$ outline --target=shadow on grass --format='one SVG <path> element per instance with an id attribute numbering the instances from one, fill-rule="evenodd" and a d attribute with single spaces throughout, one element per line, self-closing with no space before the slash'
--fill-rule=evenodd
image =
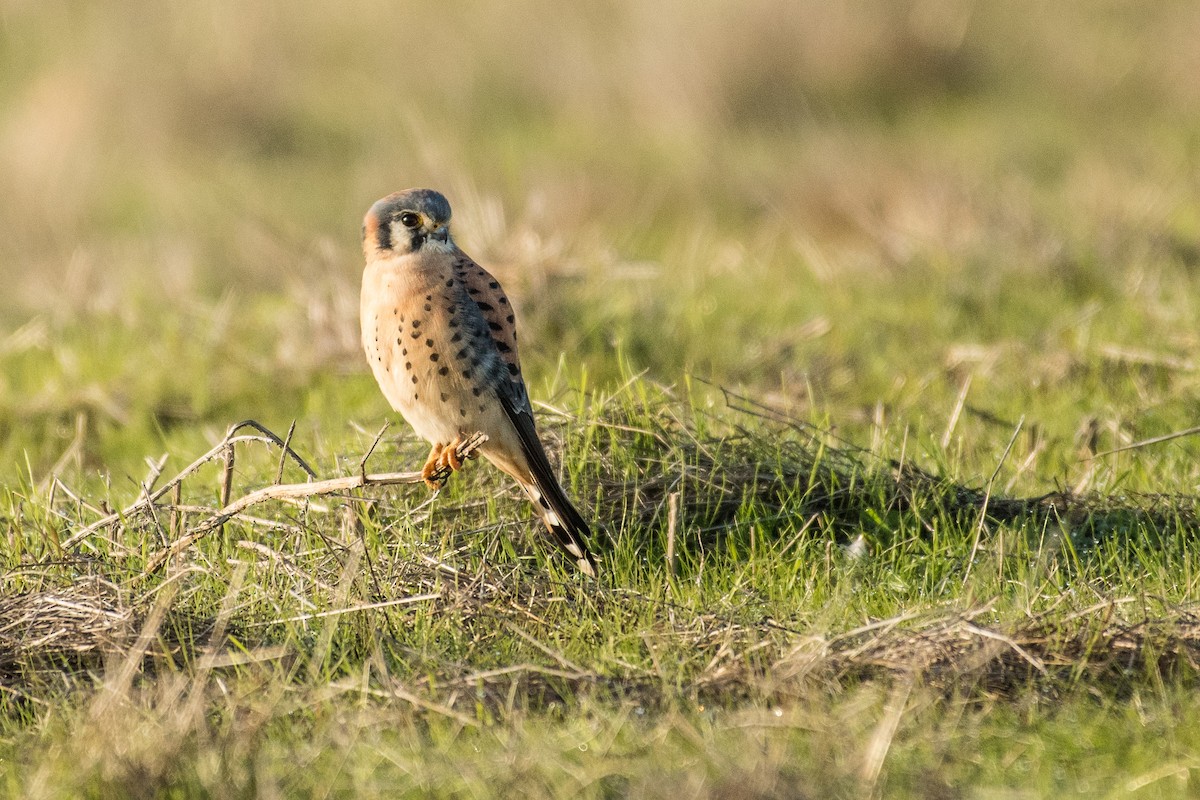
<path id="1" fill-rule="evenodd" d="M 1043 540 L 1049 531 L 1081 553 L 1103 542 L 1153 547 L 1200 535 L 1200 496 L 1127 493 L 1117 496 L 1057 491 L 1030 497 L 1011 497 L 992 493 L 988 487 L 961 483 L 911 463 L 882 458 L 817 427 L 725 393 L 731 413 L 707 421 L 671 407 L 657 413 L 619 408 L 601 423 L 615 432 L 620 444 L 614 449 L 637 466 L 606 464 L 595 479 L 604 489 L 599 503 L 601 519 L 633 518 L 630 528 L 648 535 L 637 546 L 652 549 L 652 558 L 664 556 L 663 538 L 651 534 L 669 525 L 671 498 L 675 495 L 676 519 L 687 519 L 692 533 L 716 551 L 732 536 L 736 549 L 746 552 L 751 524 L 757 535 L 788 536 L 812 521 L 843 545 L 862 534 L 884 546 L 901 531 L 932 531 L 935 525 L 970 541 L 977 531 L 985 539 L 996 526 L 1018 527 Z M 626 498 L 638 497 L 632 508 Z"/>
<path id="2" fill-rule="evenodd" d="M 243 624 L 236 612 L 237 588 L 219 603 L 178 602 L 171 586 L 201 574 L 220 583 L 230 560 L 228 543 L 197 537 L 161 575 L 140 570 L 149 561 L 144 543 L 160 540 L 161 520 L 176 516 L 182 533 L 221 509 L 174 496 L 112 521 L 104 538 L 122 545 L 80 560 L 41 565 L 41 578 L 30 581 L 31 564 L 21 568 L 24 589 L 0 596 L 0 688 L 11 698 L 30 697 L 96 680 L 121 663 L 144 675 L 159 669 L 233 669 L 246 661 L 314 662 L 308 673 L 342 681 L 357 664 L 377 659 L 377 690 L 471 721 L 513 708 L 560 709 L 581 694 L 657 707 L 680 701 L 720 705 L 800 694 L 812 688 L 881 678 L 915 680 L 974 696 L 1012 696 L 1032 687 L 1053 693 L 1074 684 L 1098 682 L 1119 691 L 1145 678 L 1193 680 L 1200 655 L 1200 621 L 1189 608 L 1167 608 L 1129 620 L 1130 600 L 1115 598 L 1069 615 L 1046 612 L 1001 625 L 990 604 L 895 617 L 841 634 L 815 633 L 731 610 L 697 611 L 663 598 L 671 538 L 686 536 L 716 553 L 707 570 L 733 566 L 728 553 L 752 552 L 757 540 L 779 549 L 785 537 L 829 535 L 844 542 L 863 534 L 880 544 L 899 531 L 949 530 L 961 536 L 956 556 L 969 563 L 979 539 L 1000 523 L 1036 533 L 1053 527 L 1079 553 L 1091 542 L 1128 540 L 1139 545 L 1198 533 L 1197 498 L 1149 496 L 1100 497 L 1055 493 L 1029 498 L 998 497 L 906 463 L 886 462 L 813 426 L 730 402 L 731 411 L 713 416 L 676 402 L 619 397 L 592 408 L 583 450 L 566 455 L 583 484 L 597 486 L 596 515 L 607 522 L 610 563 L 631 549 L 664 573 L 653 586 L 619 585 L 617 567 L 598 584 L 469 555 L 470 542 L 447 556 L 369 546 L 365 526 L 388 531 L 415 513 L 346 496 L 344 508 L 369 509 L 360 515 L 322 516 L 270 498 L 230 520 L 250 530 L 289 530 L 321 543 L 302 556 L 238 542 L 265 555 L 292 584 L 264 589 L 311 598 L 310 612 Z M 630 615 L 694 656 L 696 665 L 673 679 L 644 664 L 613 660 L 582 663 L 541 642 L 584 635 L 565 626 L 595 625 L 595 650 L 604 651 L 605 624 Z M 473 500 L 439 503 L 425 519 L 461 528 L 488 520 L 487 505 Z M 416 606 L 452 640 L 442 651 L 415 636 L 399 613 Z M 574 442 L 580 422 L 564 414 L 550 417 L 549 433 Z M 57 518 L 79 517 L 86 505 L 65 493 Z M 323 620 L 346 616 L 353 624 L 322 628 Z M 16 569 L 4 577 L 5 586 L 16 586 Z"/>

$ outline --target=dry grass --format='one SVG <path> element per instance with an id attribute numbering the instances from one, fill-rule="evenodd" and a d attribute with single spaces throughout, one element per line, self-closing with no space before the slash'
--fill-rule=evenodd
<path id="1" fill-rule="evenodd" d="M 977 784 L 1000 792 L 1197 795 L 1194 601 L 1200 594 L 1197 535 L 1195 420 L 1200 197 L 1195 179 L 1200 16 L 1190 3 L 904 0 L 890 4 L 801 2 L 553 4 L 543 0 L 427 7 L 376 0 L 304 0 L 279 7 L 48 4 L 16 0 L 0 8 L 0 285 L 0 710 L 0 787 L 30 797 L 159 795 L 284 796 L 967 796 Z M 536 537 L 519 496 L 484 468 L 458 475 L 433 502 L 421 488 L 362 486 L 362 461 L 388 409 L 360 359 L 356 328 L 359 218 L 373 199 L 407 185 L 434 185 L 452 198 L 457 239 L 502 279 L 519 313 L 524 371 L 570 491 L 596 520 L 605 580 L 580 583 Z M 418 465 L 424 448 L 385 436 L 369 463 Z M 285 436 L 227 445 L 228 422 L 250 416 Z M 359 488 L 304 497 L 313 475 Z"/>
<path id="2" fill-rule="evenodd" d="M 404 653 L 419 678 L 389 677 L 385 669 L 372 680 L 373 691 L 476 725 L 512 712 L 575 704 L 588 697 L 609 702 L 634 701 L 646 709 L 670 707 L 682 700 L 733 708 L 747 702 L 776 703 L 807 696 L 814 688 L 884 679 L 917 682 L 958 698 L 1016 699 L 1032 691 L 1057 695 L 1079 686 L 1102 686 L 1118 695 L 1147 682 L 1192 685 L 1200 674 L 1200 606 L 1148 606 L 1145 599 L 1119 597 L 1064 616 L 1054 611 L 1032 614 L 1017 624 L 996 621 L 994 602 L 968 609 L 907 613 L 835 635 L 795 630 L 769 620 L 739 623 L 716 613 L 691 613 L 668 602 L 620 589 L 588 594 L 502 568 L 479 568 L 469 573 L 432 558 L 376 565 L 391 584 L 405 586 L 404 595 L 389 602 L 347 606 L 278 623 L 297 622 L 421 603 L 433 614 L 457 619 L 471 649 L 487 650 L 495 637 L 524 636 L 544 658 L 486 669 L 440 660 L 432 653 Z M 146 597 L 128 601 L 128 592 L 94 578 L 71 586 L 20 593 L 0 601 L 0 672 L 5 693 L 35 698 L 49 687 L 69 686 L 104 666 L 133 660 L 149 670 L 210 647 L 218 619 L 189 620 L 186 628 Z M 578 665 L 525 630 L 554 642 L 560 632 L 546 622 L 548 609 L 586 602 L 590 614 L 619 615 L 629 605 L 650 607 L 656 634 L 701 655 L 706 664 L 683 685 L 669 686 L 653 667 L 633 667 L 604 673 Z M 301 656 L 292 649 L 251 645 L 253 633 L 241 629 L 237 645 L 220 645 L 215 661 L 228 668 L 258 660 Z M 146 647 L 146 642 L 171 641 L 170 648 Z"/>
<path id="3" fill-rule="evenodd" d="M 10 692 L 27 692 L 30 674 L 44 682 L 46 664 L 58 664 L 68 682 L 114 658 L 187 659 L 213 645 L 211 631 L 229 628 L 229 618 L 192 618 L 179 588 L 211 568 L 212 548 L 199 550 L 206 536 L 228 523 L 248 534 L 236 544 L 251 560 L 281 573 L 289 592 L 312 599 L 311 610 L 260 621 L 237 633 L 238 648 L 259 648 L 323 618 L 382 614 L 389 633 L 369 646 L 400 647 L 407 679 L 382 683 L 382 690 L 465 720 L 482 709 L 540 708 L 583 695 L 663 707 L 680 695 L 705 703 L 767 702 L 803 693 L 807 681 L 840 682 L 902 676 L 955 693 L 1016 696 L 1032 688 L 1053 692 L 1075 684 L 1115 687 L 1137 680 L 1192 680 L 1200 644 L 1200 623 L 1190 605 L 1113 598 L 1064 616 L 1055 609 L 1006 620 L 994 615 L 994 601 L 960 610 L 901 613 L 843 633 L 822 634 L 782 621 L 686 607 L 611 580 L 598 587 L 472 558 L 469 543 L 438 557 L 426 551 L 367 553 L 363 523 L 379 524 L 377 501 L 361 495 L 395 483 L 420 483 L 420 473 L 368 474 L 280 485 L 284 457 L 311 471 L 290 435 L 286 441 L 260 426 L 254 435 L 238 434 L 245 423 L 159 488 L 149 479 L 140 498 L 123 511 L 86 524 L 82 516 L 61 535 L 69 575 L 87 571 L 65 586 L 50 568 L 37 587 L 0 601 L 0 669 Z M 646 414 L 610 401 L 591 425 L 600 519 L 620 520 L 626 531 L 676 530 L 684 518 L 692 554 L 688 572 L 703 572 L 706 547 L 717 559 L 731 540 L 746 546 L 743 518 L 753 508 L 756 534 L 784 555 L 800 536 L 839 536 L 847 543 L 868 513 L 920 531 L 949 523 L 990 536 L 993 527 L 1022 523 L 1053 552 L 1150 530 L 1164 538 L 1200 533 L 1196 497 L 1081 496 L 1063 492 L 1031 499 L 1009 498 L 954 483 L 908 464 L 880 460 L 807 424 L 764 412 L 727 393 L 736 407 L 725 415 L 697 414 L 680 405 L 650 405 Z M 578 664 L 545 642 L 559 640 L 578 615 L 613 622 L 629 615 L 698 660 L 670 692 L 655 665 L 614 661 L 606 671 Z M 478 653 L 500 652 L 515 635 L 543 658 L 485 667 L 406 648 L 388 613 L 417 606 L 431 619 L 453 620 L 461 648 Z M 280 451 L 276 483 L 230 498 L 231 450 L 253 444 Z M 287 553 L 269 543 L 274 535 L 311 527 L 309 516 L 341 518 L 341 535 L 320 534 L 324 550 Z M 213 507 L 182 502 L 205 463 L 224 458 Z M 464 521 L 475 515 L 479 503 L 448 501 L 437 509 L 438 519 Z M 94 507 L 63 487 L 56 512 L 61 520 Z M 634 543 L 643 557 L 675 561 L 660 538 Z M 626 534 L 609 532 L 609 558 L 629 546 Z M 343 507 L 316 507 L 315 500 L 331 494 Z M 370 585 L 353 601 L 349 589 L 362 578 Z M 157 549 L 130 547 L 137 542 L 161 542 Z"/>

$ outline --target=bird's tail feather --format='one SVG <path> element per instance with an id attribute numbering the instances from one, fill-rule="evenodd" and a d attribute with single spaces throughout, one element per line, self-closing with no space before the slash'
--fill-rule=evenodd
<path id="1" fill-rule="evenodd" d="M 519 469 L 511 471 L 538 509 L 547 528 L 560 547 L 575 559 L 579 570 L 592 577 L 597 576 L 597 565 L 586 545 L 586 540 L 590 535 L 589 527 L 579 512 L 567 497 L 557 480 L 537 435 L 531 410 L 526 399 L 524 408 L 518 408 L 512 395 L 500 393 L 501 404 L 515 429 L 529 472 L 526 478 Z"/>
<path id="2" fill-rule="evenodd" d="M 544 487 L 535 474 L 535 482 L 523 483 L 522 487 L 538 510 L 546 527 L 561 548 L 574 558 L 579 569 L 593 578 L 597 575 L 596 565 L 585 543 L 585 539 L 590 533 L 588 526 L 556 481 L 550 480 Z"/>

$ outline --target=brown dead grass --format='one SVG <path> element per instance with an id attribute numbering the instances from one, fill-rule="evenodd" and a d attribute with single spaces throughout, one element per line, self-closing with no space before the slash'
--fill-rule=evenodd
<path id="1" fill-rule="evenodd" d="M 904 677 L 970 696 L 1014 696 L 1032 687 L 1052 692 L 1081 681 L 1123 688 L 1135 678 L 1192 679 L 1200 652 L 1200 617 L 1195 606 L 1147 608 L 1125 597 L 1065 615 L 1052 609 L 1001 622 L 990 603 L 901 615 L 837 635 L 690 610 L 628 588 L 558 583 L 546 574 L 530 575 L 514 565 L 461 566 L 452 556 L 367 554 L 352 515 L 344 515 L 342 537 L 328 537 L 326 555 L 300 561 L 257 541 L 238 545 L 280 565 L 301 593 L 328 595 L 326 610 L 273 621 L 275 628 L 308 619 L 419 603 L 437 617 L 455 619 L 472 652 L 501 652 L 514 635 L 534 647 L 542 658 L 484 669 L 428 653 L 398 653 L 413 670 L 404 682 L 382 675 L 381 690 L 465 719 L 478 707 L 544 706 L 584 692 L 658 706 L 681 694 L 711 704 L 794 695 L 812 686 Z M 822 518 L 849 531 L 865 507 L 921 517 L 935 512 L 990 524 L 1026 518 L 1070 532 L 1111 535 L 1140 521 L 1196 529 L 1196 499 L 1151 497 L 1098 498 L 1059 493 L 1030 499 L 993 497 L 986 490 L 958 485 L 909 464 L 873 462 L 868 452 L 837 444 L 824 432 L 795 422 L 769 452 L 749 429 L 699 433 L 694 417 L 671 407 L 653 416 L 623 416 L 613 408 L 602 427 L 643 470 L 635 475 L 593 453 L 607 474 L 600 514 L 631 514 L 641 529 L 655 529 L 675 495 L 677 512 L 709 538 L 735 534 L 737 510 L 752 501 L 763 517 Z M 330 481 L 265 487 L 212 507 L 182 503 L 173 488 L 193 476 L 199 461 L 119 514 L 79 527 L 65 541 L 85 575 L 64 586 L 61 577 L 45 577 L 36 588 L 0 598 L 0 681 L 7 690 L 23 695 L 55 672 L 68 682 L 112 663 L 183 661 L 214 645 L 213 632 L 237 628 L 236 617 L 191 617 L 185 600 L 159 591 L 188 571 L 213 567 L 197 550 L 203 534 L 232 519 L 253 527 L 295 524 L 294 505 L 307 484 L 315 497 Z M 563 603 L 600 618 L 616 618 L 635 609 L 649 613 L 656 633 L 703 657 L 705 666 L 691 674 L 686 685 L 670 689 L 656 669 L 625 662 L 600 668 L 575 663 L 552 647 Z M 149 560 L 168 566 L 163 584 L 132 568 L 133 548 L 87 558 L 81 548 L 102 531 L 109 542 L 155 541 L 164 534 L 172 536 Z M 345 589 L 364 564 L 373 591 L 365 601 L 352 600 Z M 63 488 L 60 513 L 87 513 L 88 507 Z M 476 504 L 448 505 L 437 512 L 471 519 Z M 250 627 L 237 634 L 241 647 L 264 645 Z M 241 443 L 235 430 L 201 462 Z M 269 434 L 251 440 L 295 451 L 279 437 Z M 377 600 L 379 586 L 403 587 L 399 595 Z M 386 628 L 378 632 L 377 646 L 390 646 Z"/>
<path id="2" fill-rule="evenodd" d="M 420 677 L 414 680 L 377 674 L 376 691 L 471 720 L 481 703 L 490 709 L 541 708 L 582 695 L 662 707 L 684 699 L 714 705 L 736 705 L 744 700 L 775 701 L 805 695 L 816 686 L 845 686 L 876 680 L 919 682 L 952 696 L 982 699 L 1015 698 L 1031 690 L 1050 695 L 1078 685 L 1104 686 L 1120 695 L 1136 682 L 1193 682 L 1200 672 L 1200 604 L 1147 611 L 1144 600 L 1120 597 L 1064 616 L 1053 611 L 1033 614 L 1016 623 L 996 622 L 992 602 L 964 610 L 941 609 L 882 620 L 836 635 L 790 629 L 767 620 L 747 625 L 713 614 L 695 614 L 628 590 L 602 591 L 591 597 L 602 613 L 619 613 L 630 604 L 654 605 L 656 633 L 712 658 L 687 684 L 673 691 L 653 669 L 633 666 L 605 673 L 575 663 L 540 641 L 553 641 L 554 631 L 544 620 L 551 605 L 584 601 L 583 594 L 518 575 L 510 568 L 482 568 L 468 575 L 444 562 L 430 560 L 388 564 L 390 580 L 402 580 L 408 594 L 391 604 L 428 603 L 440 614 L 453 615 L 471 637 L 472 648 L 489 648 L 493 640 L 517 635 L 530 641 L 546 658 L 481 670 L 416 653 L 406 653 Z M 146 637 L 152 601 L 131 599 L 118 587 L 97 578 L 70 586 L 27 592 L 0 599 L 0 687 L 18 696 L 102 671 L 105 665 L 136 661 L 152 672 L 156 663 L 207 649 L 218 620 L 188 620 L 171 610 Z M 241 645 L 214 658 L 227 666 L 252 660 Z M 298 655 L 271 648 L 273 658 Z M 339 614 L 367 610 L 362 606 L 339 609 Z M 177 641 L 181 631 L 189 631 L 193 641 Z"/>

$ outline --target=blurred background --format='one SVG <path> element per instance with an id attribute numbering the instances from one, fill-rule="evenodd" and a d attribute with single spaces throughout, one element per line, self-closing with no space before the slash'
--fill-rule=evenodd
<path id="1" fill-rule="evenodd" d="M 804 0 L 448 3 L 336 2 L 159 4 L 0 0 L 0 474 L 40 477 L 78 441 L 87 467 L 169 446 L 177 428 L 214 434 L 238 419 L 378 422 L 387 412 L 359 354 L 357 322 L 360 217 L 376 198 L 403 187 L 434 186 L 450 197 L 459 244 L 497 273 L 519 303 L 527 379 L 544 396 L 556 375 L 572 385 L 614 385 L 628 369 L 671 384 L 695 374 L 787 408 L 815 408 L 850 428 L 889 416 L 938 434 L 970 375 L 970 406 L 999 420 L 993 438 L 1003 442 L 1014 419 L 1033 403 L 1061 439 L 1054 472 L 1080 424 L 1112 407 L 1159 413 L 1140 435 L 1194 420 L 1195 287 L 1200 252 L 1200 5 L 1188 2 L 808 2 Z"/>

